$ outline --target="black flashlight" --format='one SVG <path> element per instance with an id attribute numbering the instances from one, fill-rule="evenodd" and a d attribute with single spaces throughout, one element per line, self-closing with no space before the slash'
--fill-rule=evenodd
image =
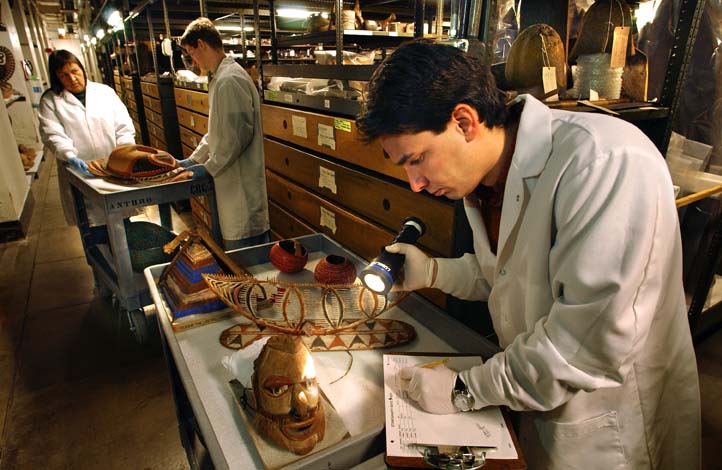
<path id="1" fill-rule="evenodd" d="M 405 255 L 400 253 L 390 253 L 383 249 L 381 254 L 376 258 L 362 271 L 360 276 L 363 283 L 367 288 L 374 292 L 381 294 L 385 294 L 389 292 L 394 282 L 399 270 L 403 266 L 405 259 Z M 414 244 L 420 236 L 424 234 L 426 229 L 424 223 L 416 217 L 410 217 L 405 220 L 401 229 L 398 234 L 390 244 L 401 243 Z"/>

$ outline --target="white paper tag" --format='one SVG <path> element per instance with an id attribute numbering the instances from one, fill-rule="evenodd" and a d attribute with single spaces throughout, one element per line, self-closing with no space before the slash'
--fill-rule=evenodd
<path id="1" fill-rule="evenodd" d="M 193 115 L 190 116 L 190 121 L 191 127 L 195 127 L 195 121 Z"/>
<path id="2" fill-rule="evenodd" d="M 324 106 L 326 109 L 330 109 L 331 106 L 330 101 L 331 100 L 325 99 L 324 100 Z"/>
<path id="3" fill-rule="evenodd" d="M 333 150 L 336 150 L 336 144 L 335 139 L 334 128 L 331 126 L 319 123 L 318 126 L 318 145 L 321 146 L 327 147 Z"/>
<path id="4" fill-rule="evenodd" d="M 611 53 L 610 68 L 615 68 L 624 67 L 626 62 L 626 57 L 630 28 L 629 26 L 625 26 L 621 27 L 615 27 L 613 37 L 612 49 Z"/>
<path id="5" fill-rule="evenodd" d="M 284 101 L 288 103 L 292 103 L 293 101 L 293 96 L 289 94 L 284 94 Z"/>
<path id="6" fill-rule="evenodd" d="M 292 116 L 292 127 L 293 135 L 306 139 L 307 137 L 306 118 L 298 116 Z"/>
<path id="7" fill-rule="evenodd" d="M 542 76 L 544 93 L 545 95 L 550 92 L 558 89 L 556 78 L 556 67 L 542 67 Z M 558 94 L 555 94 L 547 98 L 546 97 L 546 101 L 558 101 Z"/>
<path id="8" fill-rule="evenodd" d="M 195 136 L 191 137 L 191 140 L 194 146 L 196 147 L 198 146 L 198 142 Z"/>
<path id="9" fill-rule="evenodd" d="M 337 229 L 335 221 L 335 214 L 328 210 L 323 207 L 320 207 L 320 225 L 329 228 L 334 235 Z"/>
<path id="10" fill-rule="evenodd" d="M 320 172 L 319 177 L 319 182 L 318 184 L 319 188 L 328 188 L 333 194 L 337 194 L 337 190 L 335 178 L 335 172 L 322 166 L 319 167 Z"/>
<path id="11" fill-rule="evenodd" d="M 597 91 L 593 89 L 590 89 L 589 92 L 589 100 L 592 101 L 598 101 L 599 99 L 599 95 Z"/>
<path id="12" fill-rule="evenodd" d="M 187 103 L 188 106 L 192 105 L 192 96 L 190 95 L 186 95 L 186 99 Z"/>

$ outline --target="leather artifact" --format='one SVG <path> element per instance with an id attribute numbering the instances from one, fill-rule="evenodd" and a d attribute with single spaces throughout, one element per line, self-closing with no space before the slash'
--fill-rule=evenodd
<path id="1" fill-rule="evenodd" d="M 316 372 L 310 352 L 299 337 L 284 335 L 269 338 L 254 362 L 254 372 L 252 376 L 254 419 L 254 425 L 259 433 L 280 447 L 300 455 L 308 454 L 324 437 L 326 424 L 323 404 L 320 398 Z"/>
<path id="2" fill-rule="evenodd" d="M 133 144 L 127 144 L 115 147 L 108 158 L 88 161 L 88 170 L 94 175 L 111 179 L 116 182 L 155 183 L 179 181 L 192 178 L 192 172 L 178 166 L 177 160 L 167 152 L 143 145 Z"/>
<path id="3" fill-rule="evenodd" d="M 510 87 L 522 93 L 529 93 L 538 98 L 544 95 L 542 76 L 542 67 L 555 67 L 556 81 L 559 88 L 566 89 L 566 66 L 564 46 L 559 35 L 551 26 L 544 24 L 535 24 L 524 29 L 513 43 L 511 47 L 505 68 L 505 77 Z"/>

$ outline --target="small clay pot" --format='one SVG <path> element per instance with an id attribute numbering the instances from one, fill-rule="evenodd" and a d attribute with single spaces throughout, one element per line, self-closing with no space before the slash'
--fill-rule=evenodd
<path id="1" fill-rule="evenodd" d="M 279 271 L 287 273 L 295 273 L 301 271 L 307 263 L 308 257 L 308 253 L 306 248 L 302 244 L 295 240 L 282 240 L 273 245 L 270 251 L 270 261 Z"/>
<path id="2" fill-rule="evenodd" d="M 346 257 L 335 255 L 329 255 L 319 261 L 314 272 L 314 279 L 321 284 L 351 284 L 355 281 L 357 272 L 355 266 Z"/>

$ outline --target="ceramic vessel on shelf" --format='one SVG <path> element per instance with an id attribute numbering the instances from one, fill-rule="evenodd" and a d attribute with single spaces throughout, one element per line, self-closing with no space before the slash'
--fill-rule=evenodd
<path id="1" fill-rule="evenodd" d="M 356 278 L 356 269 L 349 259 L 338 255 L 328 255 L 318 263 L 314 271 L 314 279 L 321 284 L 352 284 Z"/>
<path id="2" fill-rule="evenodd" d="M 270 261 L 279 271 L 287 273 L 295 273 L 301 271 L 307 263 L 308 257 L 308 253 L 306 248 L 302 244 L 295 240 L 282 240 L 273 245 L 270 251 Z"/>

